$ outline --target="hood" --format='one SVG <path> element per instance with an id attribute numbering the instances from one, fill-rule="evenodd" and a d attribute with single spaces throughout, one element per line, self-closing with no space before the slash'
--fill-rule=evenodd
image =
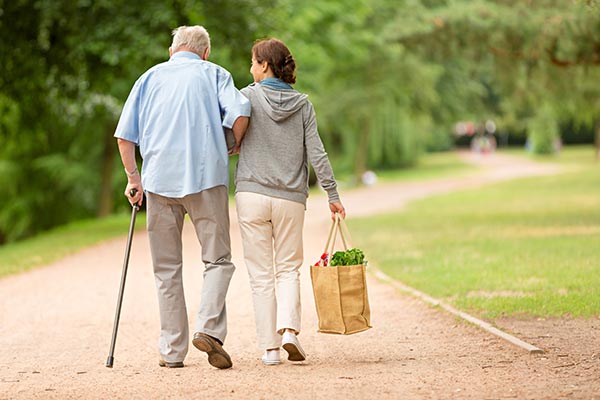
<path id="1" fill-rule="evenodd" d="M 282 90 L 274 89 L 258 84 L 252 85 L 258 101 L 258 106 L 262 108 L 272 120 L 278 122 L 286 119 L 301 109 L 307 101 L 308 95 L 300 93 L 295 90 Z"/>

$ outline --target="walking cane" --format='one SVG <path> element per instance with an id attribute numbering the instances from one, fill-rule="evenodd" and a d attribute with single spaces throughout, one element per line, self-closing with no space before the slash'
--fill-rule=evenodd
<path id="1" fill-rule="evenodd" d="M 131 247 L 135 223 L 136 215 L 140 207 L 136 204 L 132 204 L 132 213 L 126 248 L 122 273 L 115 316 L 113 328 L 112 337 L 109 354 L 106 363 L 106 367 L 111 368 L 113 367 L 114 357 L 114 353 L 121 308 L 122 304 L 124 288 L 125 284 L 128 265 Z M 130 197 L 134 197 L 137 191 L 133 188 L 130 192 Z"/>

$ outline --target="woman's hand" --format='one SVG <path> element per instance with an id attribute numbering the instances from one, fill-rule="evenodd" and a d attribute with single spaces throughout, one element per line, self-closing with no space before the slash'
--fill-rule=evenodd
<path id="1" fill-rule="evenodd" d="M 237 143 L 228 151 L 228 155 L 230 156 L 240 154 L 240 152 L 241 144 L 237 144 Z"/>
<path id="2" fill-rule="evenodd" d="M 339 213 L 344 220 L 346 216 L 346 214 L 345 209 L 341 202 L 332 202 L 334 203 L 329 203 L 329 207 L 332 213 L 331 216 L 333 221 L 334 219 L 335 221 L 335 213 Z"/>

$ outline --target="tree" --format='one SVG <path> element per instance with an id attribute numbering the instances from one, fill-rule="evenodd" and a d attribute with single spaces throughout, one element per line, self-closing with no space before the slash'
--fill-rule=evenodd
<path id="1" fill-rule="evenodd" d="M 115 142 L 112 137 L 121 102 L 143 66 L 167 57 L 168 33 L 175 20 L 173 10 L 159 2 L 148 4 L 143 14 L 132 2 L 120 1 L 77 2 L 40 0 L 33 2 L 7 2 L 2 5 L 0 28 L 4 40 L 0 46 L 3 62 L 1 68 L 0 93 L 11 111 L 10 124 L 4 124 L 2 134 L 1 165 L 8 171 L 12 189 L 7 196 L 0 199 L 0 239 L 13 240 L 62 223 L 96 213 L 106 215 L 112 210 L 112 178 L 115 167 Z M 156 32 L 167 32 L 162 39 L 157 38 Z"/>
<path id="2" fill-rule="evenodd" d="M 465 81 L 474 79 L 489 89 L 482 91 L 454 92 L 454 99 L 444 97 L 442 104 L 451 104 L 451 100 L 463 108 L 458 113 L 471 114 L 465 106 L 477 103 L 499 120 L 500 124 L 511 125 L 513 129 L 529 129 L 540 126 L 539 119 L 552 119 L 547 126 L 556 126 L 559 121 L 571 120 L 585 124 L 592 124 L 594 118 L 600 118 L 600 85 L 589 84 L 600 80 L 600 18 L 595 1 L 568 2 L 556 0 L 516 1 L 466 0 L 406 1 L 412 12 L 398 14 L 394 38 L 427 62 L 437 64 L 460 63 L 465 68 L 459 75 Z M 532 138 L 534 149 L 543 153 L 551 148 L 538 142 L 551 140 L 554 130 L 550 129 L 535 134 Z M 495 104 L 489 104 L 489 99 L 499 99 Z"/>
<path id="3" fill-rule="evenodd" d="M 286 22 L 286 29 L 280 33 L 295 55 L 299 66 L 298 88 L 309 93 L 317 111 L 320 129 L 328 148 L 343 155 L 341 167 L 353 171 L 358 176 L 368 168 L 407 166 L 414 163 L 422 149 L 424 140 L 422 133 L 429 130 L 432 119 L 427 111 L 437 100 L 433 87 L 439 68 L 422 64 L 398 43 L 388 39 L 387 32 L 394 21 L 389 17 L 397 12 L 397 1 L 385 0 L 327 0 L 316 3 L 305 3 L 281 1 L 278 8 L 288 12 L 280 18 Z"/>
<path id="4" fill-rule="evenodd" d="M 449 134 L 456 121 L 494 119 L 501 130 L 528 131 L 534 150 L 548 151 L 561 123 L 595 127 L 600 138 L 600 6 L 596 0 L 325 0 L 310 3 L 296 0 L 147 1 L 142 4 L 120 0 L 73 1 L 60 0 L 0 1 L 0 118 L 0 244 L 79 218 L 104 215 L 127 203 L 121 200 L 125 179 L 118 157 L 113 132 L 123 104 L 135 80 L 151 65 L 167 60 L 171 29 L 181 25 L 203 24 L 211 32 L 211 60 L 230 69 L 239 87 L 250 83 L 249 64 L 252 41 L 267 36 L 281 37 L 290 47 L 299 65 L 297 89 L 308 93 L 317 111 L 320 131 L 337 169 L 345 169 L 359 176 L 365 169 L 407 166 L 416 162 L 422 149 L 441 149 L 449 146 Z"/>
<path id="5" fill-rule="evenodd" d="M 116 0 L 99 0 L 92 2 L 76 2 L 61 0 L 0 2 L 0 30 L 3 40 L 0 44 L 0 137 L 0 182 L 7 192 L 0 199 L 0 242 L 17 239 L 72 220 L 112 212 L 115 197 L 121 199 L 125 180 L 116 152 L 116 144 L 113 134 L 123 104 L 136 79 L 150 66 L 168 59 L 171 30 L 179 25 L 204 24 L 213 28 L 214 60 L 224 59 L 241 66 L 242 45 L 248 46 L 248 38 L 241 35 L 250 26 L 252 6 L 269 7 L 269 2 L 227 0 L 228 8 L 222 8 L 223 2 L 205 2 L 200 5 L 193 1 L 175 0 L 171 2 L 145 1 L 141 12 L 139 3 Z"/>

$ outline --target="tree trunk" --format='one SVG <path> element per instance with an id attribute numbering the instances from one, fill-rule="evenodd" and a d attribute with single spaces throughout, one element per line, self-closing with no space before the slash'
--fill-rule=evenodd
<path id="1" fill-rule="evenodd" d="M 99 201 L 99 206 L 97 214 L 98 217 L 109 216 L 113 209 L 114 201 L 112 190 L 112 185 L 114 170 L 114 162 L 116 151 L 116 141 L 113 136 L 115 127 L 111 124 L 107 128 L 104 139 L 104 149 L 102 161 L 101 182 Z"/>

